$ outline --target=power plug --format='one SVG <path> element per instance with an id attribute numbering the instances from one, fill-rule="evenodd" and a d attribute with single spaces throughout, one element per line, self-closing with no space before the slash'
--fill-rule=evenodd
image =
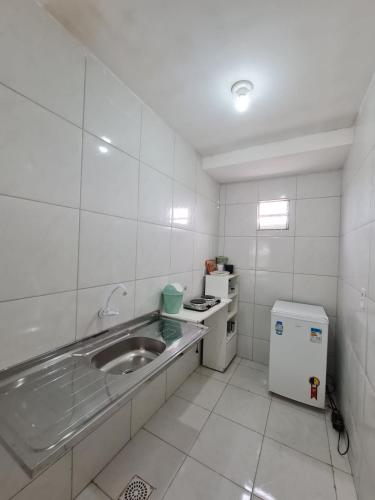
<path id="1" fill-rule="evenodd" d="M 344 421 L 342 416 L 340 412 L 336 409 L 332 409 L 331 418 L 332 425 L 335 430 L 340 433 L 344 432 L 345 428 Z"/>

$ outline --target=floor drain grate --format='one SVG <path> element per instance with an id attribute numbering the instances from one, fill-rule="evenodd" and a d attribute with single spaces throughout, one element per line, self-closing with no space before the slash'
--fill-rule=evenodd
<path id="1" fill-rule="evenodd" d="M 150 496 L 154 488 L 149 484 L 141 478 L 139 476 L 135 475 L 128 484 L 125 489 L 121 494 L 118 500 L 147 500 Z"/>

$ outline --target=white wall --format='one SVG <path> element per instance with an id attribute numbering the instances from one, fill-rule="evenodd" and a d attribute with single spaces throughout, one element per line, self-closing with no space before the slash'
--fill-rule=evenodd
<path id="1" fill-rule="evenodd" d="M 160 291 L 168 281 L 177 280 L 188 287 L 188 296 L 201 292 L 205 258 L 216 256 L 219 186 L 201 169 L 199 157 L 187 143 L 172 130 L 97 60 L 91 56 L 51 17 L 32 0 L 4 0 L 1 4 L 0 29 L 0 263 L 0 369 L 101 330 L 116 322 L 125 321 L 159 307 Z M 125 298 L 119 292 L 114 301 L 121 313 L 120 318 L 99 320 L 97 314 L 115 284 L 124 281 L 129 292 Z"/>
<path id="2" fill-rule="evenodd" d="M 374 77 L 361 107 L 355 128 L 355 141 L 343 172 L 342 221 L 340 247 L 340 270 L 338 302 L 337 362 L 338 366 L 337 377 L 340 394 L 340 403 L 350 432 L 351 446 L 349 455 L 359 499 L 366 500 L 374 497 L 375 485 L 374 466 L 375 460 L 375 267 L 375 79 Z M 368 299 L 361 300 L 361 288 L 367 291 Z"/>
<path id="3" fill-rule="evenodd" d="M 223 185 L 221 189 L 219 254 L 228 256 L 241 276 L 238 332 L 239 330 L 239 355 L 263 363 L 268 363 L 270 327 L 270 312 L 275 299 L 281 299 L 323 305 L 330 319 L 330 330 L 329 367 L 332 372 L 334 364 L 333 353 L 336 310 L 339 240 L 340 201 L 341 189 L 341 170 L 323 173 L 275 178 L 264 180 Z M 286 198 L 290 200 L 290 214 L 289 229 L 284 231 L 257 231 L 257 200 L 272 200 Z"/>

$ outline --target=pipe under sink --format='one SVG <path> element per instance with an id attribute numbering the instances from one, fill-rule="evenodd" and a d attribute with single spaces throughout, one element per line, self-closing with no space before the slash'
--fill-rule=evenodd
<path id="1" fill-rule="evenodd" d="M 139 336 L 125 339 L 117 342 L 101 350 L 91 358 L 91 366 L 102 371 L 116 375 L 122 375 L 131 373 L 143 367 L 154 360 L 165 351 L 166 347 L 165 343 L 154 338 L 144 337 Z"/>

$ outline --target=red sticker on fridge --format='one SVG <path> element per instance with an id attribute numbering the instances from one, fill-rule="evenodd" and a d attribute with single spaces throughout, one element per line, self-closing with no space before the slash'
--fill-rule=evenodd
<path id="1" fill-rule="evenodd" d="M 318 398 L 318 388 L 320 384 L 320 380 L 316 377 L 310 377 L 309 382 L 311 388 L 310 393 L 310 398 L 313 399 L 317 400 Z"/>

